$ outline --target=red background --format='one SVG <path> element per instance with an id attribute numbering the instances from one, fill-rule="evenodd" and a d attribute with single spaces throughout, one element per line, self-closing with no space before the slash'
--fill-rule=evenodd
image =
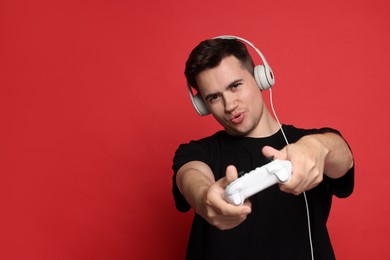
<path id="1" fill-rule="evenodd" d="M 46 1 L 6 0 L 0 2 L 0 152 L 0 259 L 183 259 L 193 213 L 181 214 L 175 210 L 171 194 L 172 158 L 178 144 L 216 132 L 220 128 L 211 117 L 198 117 L 190 104 L 183 75 L 184 63 L 191 49 L 201 40 L 222 34 L 238 35 L 252 41 L 264 54 L 275 72 L 274 102 L 278 115 L 282 122 L 304 127 L 330 126 L 338 129 L 344 134 L 354 151 L 356 163 L 356 187 L 353 196 L 346 200 L 335 200 L 328 226 L 338 259 L 389 259 L 388 241 L 390 208 L 388 182 L 388 120 L 389 106 L 388 77 L 390 66 L 390 2 L 386 0 L 274 1 L 120 1 Z"/>

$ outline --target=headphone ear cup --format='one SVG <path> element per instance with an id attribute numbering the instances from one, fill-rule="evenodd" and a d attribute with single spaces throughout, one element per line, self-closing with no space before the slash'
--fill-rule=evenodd
<path id="1" fill-rule="evenodd" d="M 261 65 L 257 65 L 254 69 L 254 76 L 257 84 L 261 90 L 265 90 L 269 89 L 274 85 L 275 81 L 272 71 L 270 67 Z"/>
<path id="2" fill-rule="evenodd" d="M 203 100 L 199 93 L 198 93 L 194 96 L 193 97 L 192 102 L 194 107 L 198 114 L 202 116 L 206 116 L 206 115 L 210 114 L 210 113 L 207 108 L 206 105 Z"/>
<path id="3" fill-rule="evenodd" d="M 202 116 L 206 116 L 206 115 L 210 114 L 199 92 L 195 95 L 193 93 L 190 86 L 187 81 L 187 88 L 192 104 L 198 114 Z"/>

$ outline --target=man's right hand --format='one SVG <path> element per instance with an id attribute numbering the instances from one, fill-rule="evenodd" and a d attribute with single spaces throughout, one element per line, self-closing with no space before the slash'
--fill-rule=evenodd
<path id="1" fill-rule="evenodd" d="M 225 189 L 229 183 L 237 179 L 237 169 L 232 165 L 227 167 L 226 172 L 226 176 L 214 182 L 214 177 L 209 167 L 205 164 L 201 162 L 190 162 L 183 166 L 179 171 L 177 177 L 177 185 L 189 204 L 194 208 L 195 212 L 204 218 L 207 222 L 221 230 L 231 229 L 241 224 L 251 212 L 251 204 L 249 200 L 246 200 L 243 205 L 239 206 L 233 205 L 227 202 L 224 198 L 224 193 Z"/>

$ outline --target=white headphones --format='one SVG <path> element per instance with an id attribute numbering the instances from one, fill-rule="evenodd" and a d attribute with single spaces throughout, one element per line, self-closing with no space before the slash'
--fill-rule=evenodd
<path id="1" fill-rule="evenodd" d="M 264 65 L 256 65 L 254 69 L 254 75 L 256 82 L 258 86 L 261 90 L 265 90 L 269 89 L 274 85 L 275 81 L 273 73 L 271 68 L 268 64 L 263 54 L 249 41 L 242 38 L 236 36 L 227 35 L 217 36 L 212 39 L 232 39 L 241 41 L 247 44 L 253 48 L 257 52 L 261 59 Z M 196 111 L 199 115 L 204 116 L 210 114 L 199 92 L 195 96 L 191 90 L 191 86 L 187 82 L 187 86 L 192 103 Z"/>

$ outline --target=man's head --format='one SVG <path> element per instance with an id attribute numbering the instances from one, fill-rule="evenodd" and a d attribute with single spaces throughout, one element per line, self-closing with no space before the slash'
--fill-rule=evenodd
<path id="1" fill-rule="evenodd" d="M 198 85 L 196 81 L 196 76 L 203 71 L 207 69 L 214 68 L 220 64 L 223 58 L 230 56 L 234 56 L 239 60 L 241 65 L 253 75 L 254 69 L 254 63 L 245 45 L 239 41 L 234 39 L 223 39 L 217 38 L 203 41 L 197 46 L 193 50 L 190 55 L 186 63 L 185 74 L 188 84 L 197 90 L 199 90 Z"/>
<path id="2" fill-rule="evenodd" d="M 186 64 L 185 74 L 189 85 L 195 88 L 198 92 L 195 98 L 200 98 L 205 107 L 224 128 L 228 134 L 238 136 L 266 136 L 272 132 L 277 128 L 264 103 L 259 85 L 255 79 L 256 69 L 264 66 L 258 66 L 254 67 L 253 61 L 245 45 L 238 40 L 234 39 L 217 39 L 206 40 L 202 42 L 192 51 Z"/>

